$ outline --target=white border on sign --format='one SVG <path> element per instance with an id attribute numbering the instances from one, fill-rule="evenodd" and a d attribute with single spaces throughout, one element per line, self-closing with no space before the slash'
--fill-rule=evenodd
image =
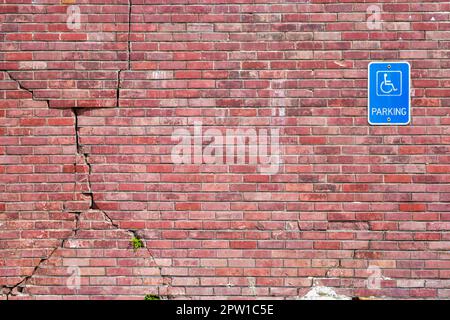
<path id="1" fill-rule="evenodd" d="M 411 115 L 412 111 L 411 104 L 411 90 L 412 86 L 411 71 L 411 66 L 409 62 L 407 61 L 397 61 L 393 62 L 385 61 L 377 61 L 375 62 L 370 62 L 368 65 L 368 77 L 367 75 L 368 83 L 368 98 L 367 115 L 368 123 L 373 126 L 390 126 L 394 125 L 403 126 L 409 125 L 411 122 Z M 408 107 L 409 111 L 409 115 L 408 122 L 404 123 L 372 123 L 370 120 L 370 66 L 373 64 L 397 64 L 399 63 L 403 63 L 407 64 L 408 68 L 409 78 L 409 93 L 408 91 L 409 96 Z"/>

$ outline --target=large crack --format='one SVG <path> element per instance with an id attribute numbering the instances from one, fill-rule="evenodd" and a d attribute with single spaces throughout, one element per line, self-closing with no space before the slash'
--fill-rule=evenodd
<path id="1" fill-rule="evenodd" d="M 68 210 L 63 212 L 74 214 L 74 218 L 75 226 L 69 235 L 61 240 L 58 246 L 52 249 L 50 253 L 45 257 L 41 258 L 31 273 L 12 286 L 2 286 L 1 295 L 5 295 L 7 300 L 12 296 L 17 296 L 23 293 L 29 280 L 32 279 L 44 263 L 52 257 L 58 249 L 63 248 L 66 242 L 70 239 L 76 236 L 79 229 L 79 222 L 81 214 L 88 211 L 95 210 L 102 213 L 106 221 L 114 228 L 118 230 L 123 230 L 129 233 L 131 238 L 135 237 L 144 240 L 136 230 L 124 229 L 109 216 L 108 213 L 100 209 L 96 203 L 92 189 L 91 181 L 92 167 L 89 158 L 89 154 L 85 151 L 81 142 L 80 127 L 78 123 L 79 110 L 84 109 L 71 108 L 74 118 L 74 126 L 76 150 L 75 177 L 75 184 L 78 184 L 78 160 L 81 156 L 83 163 L 88 169 L 86 182 L 88 187 L 88 191 L 82 191 L 81 194 L 89 197 L 89 209 L 81 211 L 72 211 Z M 171 282 L 170 278 L 163 275 L 162 267 L 158 265 L 152 253 L 144 241 L 144 247 L 148 254 L 154 266 L 158 268 L 160 276 L 163 278 L 163 286 L 169 286 Z M 19 80 L 13 77 L 10 71 L 4 70 L 0 70 L 5 72 L 9 78 L 17 83 L 19 89 L 23 90 L 31 94 L 32 101 L 45 101 L 49 109 L 50 107 L 49 100 L 39 100 L 34 97 L 33 90 L 23 87 Z M 158 286 L 158 295 L 160 295 L 160 286 Z M 74 187 L 74 194 L 76 191 L 76 187 Z"/>
<path id="2" fill-rule="evenodd" d="M 120 69 L 117 73 L 117 78 L 116 99 L 116 108 L 120 107 L 121 77 L 123 71 L 127 71 L 131 70 L 131 30 L 132 24 L 131 20 L 132 16 L 132 7 L 133 5 L 132 0 L 128 0 L 128 25 L 127 46 L 127 69 Z"/>
<path id="3" fill-rule="evenodd" d="M 65 242 L 72 237 L 76 235 L 79 227 L 79 217 L 82 212 L 72 211 L 65 211 L 63 212 L 74 214 L 74 218 L 75 226 L 71 233 L 66 237 L 61 240 L 59 245 L 51 250 L 51 252 L 47 256 L 40 259 L 38 263 L 34 268 L 32 272 L 17 283 L 11 286 L 3 286 L 1 294 L 5 295 L 7 300 L 9 300 L 10 296 L 15 296 L 23 292 L 25 287 L 27 283 L 36 273 L 40 268 L 42 264 L 49 260 L 58 249 L 64 247 Z M 31 100 L 36 101 L 44 101 L 49 109 L 50 108 L 50 104 L 49 100 L 43 99 L 35 99 L 33 90 L 27 88 L 23 86 L 19 80 L 13 76 L 12 72 L 8 70 L 0 70 L 8 75 L 9 79 L 13 81 L 18 85 L 18 89 L 28 92 L 31 96 Z M 77 137 L 78 140 L 78 134 Z"/>
<path id="4" fill-rule="evenodd" d="M 130 238 L 137 238 L 145 241 L 145 238 L 142 237 L 137 230 L 128 229 L 124 229 L 110 217 L 106 211 L 100 209 L 96 202 L 92 189 L 91 181 L 92 167 L 89 161 L 89 154 L 85 151 L 81 142 L 80 126 L 78 124 L 78 111 L 82 109 L 72 108 L 72 111 L 75 118 L 75 127 L 77 158 L 80 156 L 83 158 L 83 164 L 88 167 L 87 183 L 88 187 L 88 192 L 83 192 L 82 194 L 90 198 L 90 203 L 89 210 L 95 210 L 100 212 L 104 215 L 105 220 L 109 222 L 111 226 L 118 230 L 122 230 L 126 231 L 130 234 Z M 157 263 L 153 255 L 150 250 L 146 244 L 144 244 L 144 247 L 148 253 L 150 258 L 153 262 L 154 266 L 158 268 L 161 277 L 166 281 L 170 282 L 170 278 L 166 278 L 163 274 L 162 269 Z M 168 283 L 164 283 L 164 285 L 168 285 Z M 78 181 L 77 177 L 75 180 Z M 77 169 L 76 172 L 77 175 Z M 158 289 L 159 292 L 159 286 Z"/>
<path id="5" fill-rule="evenodd" d="M 76 193 L 76 185 L 78 182 L 78 158 L 84 159 L 82 164 L 88 168 L 87 177 L 87 190 L 80 193 L 89 198 L 89 210 L 77 211 L 64 210 L 64 212 L 74 214 L 75 227 L 68 236 L 62 239 L 57 247 L 53 248 L 47 257 L 41 258 L 30 274 L 26 276 L 20 281 L 14 285 L 10 286 L 4 286 L 2 289 L 2 294 L 5 294 L 7 301 L 11 296 L 15 296 L 24 292 L 28 281 L 34 276 L 44 263 L 50 259 L 59 248 L 63 248 L 66 242 L 71 238 L 75 237 L 79 229 L 80 215 L 84 212 L 95 210 L 102 213 L 106 221 L 114 228 L 118 230 L 123 230 L 129 233 L 131 238 L 137 238 L 143 240 L 144 248 L 147 252 L 154 266 L 158 268 L 160 276 L 163 278 L 163 286 L 171 286 L 171 278 L 164 275 L 161 266 L 159 266 L 147 245 L 144 238 L 136 230 L 124 229 L 109 216 L 108 213 L 100 209 L 98 205 L 96 204 L 91 182 L 92 167 L 89 158 L 89 154 L 85 151 L 81 142 L 80 126 L 78 120 L 80 110 L 87 109 L 98 109 L 96 108 L 71 108 L 74 119 L 74 126 L 76 150 L 76 159 L 74 164 L 75 168 L 75 180 L 74 193 Z M 128 0 L 128 25 L 127 48 L 127 69 L 120 69 L 117 73 L 116 107 L 120 107 L 121 76 L 123 71 L 131 70 L 131 26 L 132 4 L 132 0 Z M 50 107 L 50 101 L 45 99 L 39 99 L 35 98 L 33 90 L 24 87 L 18 79 L 14 77 L 11 71 L 7 70 L 0 70 L 6 73 L 10 79 L 17 83 L 18 88 L 31 94 L 31 99 L 35 101 L 44 101 L 49 109 Z M 158 295 L 160 295 L 161 286 L 158 286 Z"/>
<path id="6" fill-rule="evenodd" d="M 70 235 L 62 239 L 59 245 L 53 249 L 47 257 L 41 258 L 38 264 L 34 268 L 31 274 L 25 277 L 18 283 L 12 286 L 5 286 L 6 292 L 3 293 L 6 295 L 6 300 L 9 300 L 10 296 L 16 296 L 21 294 L 24 290 L 28 281 L 32 278 L 44 263 L 50 259 L 59 248 L 63 248 L 65 244 L 68 240 L 76 235 L 79 229 L 79 221 L 80 213 L 74 213 L 75 217 L 75 226 Z"/>
<path id="7" fill-rule="evenodd" d="M 128 3 L 129 10 L 128 11 L 128 36 L 127 38 L 128 44 L 127 48 L 128 52 L 128 70 L 131 70 L 131 34 L 132 20 L 131 22 L 132 14 L 132 7 L 133 5 L 132 0 L 129 0 Z"/>
<path id="8" fill-rule="evenodd" d="M 118 230 L 123 230 L 129 233 L 131 238 L 135 237 L 143 240 L 144 248 L 147 252 L 154 266 L 158 268 L 160 276 L 163 278 L 163 286 L 171 286 L 171 278 L 164 275 L 161 266 L 158 265 L 153 255 L 145 242 L 145 240 L 136 230 L 122 229 L 119 224 L 115 222 L 107 213 L 99 208 L 95 201 L 91 183 L 92 166 L 89 160 L 89 154 L 85 151 L 81 142 L 80 126 L 78 122 L 79 112 L 83 108 L 71 108 L 74 119 L 74 126 L 76 150 L 76 159 L 74 164 L 75 168 L 75 180 L 74 193 L 76 193 L 76 185 L 78 182 L 78 159 L 83 158 L 83 164 L 88 168 L 87 177 L 87 191 L 80 191 L 83 195 L 89 197 L 89 210 L 77 211 L 64 210 L 64 212 L 74 214 L 74 218 L 75 226 L 69 235 L 61 240 L 58 246 L 52 249 L 48 256 L 41 258 L 31 273 L 14 285 L 10 286 L 3 286 L 1 294 L 5 294 L 7 300 L 12 296 L 20 295 L 25 289 L 28 281 L 34 276 L 44 263 L 50 259 L 59 248 L 63 248 L 65 244 L 70 238 L 75 237 L 79 229 L 79 224 L 80 216 L 83 212 L 87 212 L 91 210 L 95 210 L 102 213 L 106 221 L 114 228 Z M 131 24 L 132 0 L 128 0 L 128 4 L 129 8 L 128 13 L 128 26 L 127 49 L 127 69 L 120 69 L 117 74 L 116 107 L 120 107 L 121 72 L 131 69 Z M 31 94 L 32 101 L 44 101 L 49 109 L 50 107 L 50 101 L 45 99 L 39 99 L 35 98 L 33 90 L 24 87 L 19 80 L 14 77 L 11 71 L 7 70 L 0 70 L 6 73 L 10 79 L 17 83 L 18 88 Z M 157 286 L 158 290 L 158 295 L 160 295 L 161 286 Z M 86 108 L 89 109 L 97 109 L 95 108 Z"/>

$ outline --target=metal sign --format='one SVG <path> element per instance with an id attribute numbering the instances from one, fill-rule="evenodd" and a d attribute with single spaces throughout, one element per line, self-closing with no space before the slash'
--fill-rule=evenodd
<path id="1" fill-rule="evenodd" d="M 410 64 L 407 62 L 373 62 L 369 64 L 368 81 L 368 122 L 372 125 L 408 125 L 411 119 L 410 96 L 411 81 L 410 72 Z"/>

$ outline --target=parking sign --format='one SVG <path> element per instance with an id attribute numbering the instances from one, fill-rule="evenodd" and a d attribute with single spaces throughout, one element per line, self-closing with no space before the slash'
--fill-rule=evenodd
<path id="1" fill-rule="evenodd" d="M 411 119 L 410 96 L 410 64 L 407 62 L 371 62 L 368 68 L 368 122 L 372 125 L 408 125 Z"/>

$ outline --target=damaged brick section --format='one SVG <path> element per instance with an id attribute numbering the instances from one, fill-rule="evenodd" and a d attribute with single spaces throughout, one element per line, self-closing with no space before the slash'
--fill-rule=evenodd
<path id="1" fill-rule="evenodd" d="M 0 70 L 7 70 L 17 81 L 10 81 L 5 72 L 0 74 L 0 284 L 12 299 L 86 297 L 143 298 L 145 294 L 181 296 L 191 298 L 291 298 L 344 297 L 450 298 L 448 253 L 450 249 L 449 160 L 449 62 L 447 57 L 449 2 L 443 0 L 403 3 L 353 1 L 353 5 L 325 1 L 241 1 L 146 0 L 82 1 L 80 30 L 67 28 L 67 6 L 59 1 L 36 1 L 31 5 L 18 0 L 6 0 L 0 7 Z M 253 164 L 174 163 L 171 154 L 177 142 L 172 136 L 181 130 L 195 135 L 194 123 L 201 122 L 206 136 L 209 129 L 221 132 L 247 126 L 258 130 L 279 127 L 283 161 L 277 175 L 262 175 Z M 403 60 L 411 62 L 413 119 L 410 126 L 373 127 L 367 124 L 367 64 L 373 60 Z M 382 11 L 382 30 L 369 29 L 364 21 L 369 6 L 377 3 Z M 132 237 L 145 240 L 145 248 L 137 249 L 129 245 Z M 81 274 L 79 288 L 72 280 Z"/>
<path id="2" fill-rule="evenodd" d="M 131 39 L 132 15 L 132 11 L 133 5 L 132 0 L 128 0 L 128 25 L 127 46 L 127 69 L 122 69 L 118 71 L 117 76 L 116 105 L 118 107 L 120 107 L 120 99 L 121 85 L 122 81 L 121 76 L 123 71 L 127 71 L 131 70 Z"/>
<path id="3" fill-rule="evenodd" d="M 27 283 L 38 271 L 41 267 L 44 264 L 50 259 L 51 259 L 55 252 L 60 248 L 64 247 L 65 243 L 72 237 L 77 235 L 79 220 L 80 213 L 74 213 L 75 227 L 72 232 L 72 235 L 66 238 L 62 239 L 60 245 L 54 248 L 47 257 L 41 259 L 37 265 L 34 268 L 32 273 L 24 278 L 16 284 L 12 286 L 3 286 L 1 293 L 5 295 L 8 301 L 10 297 L 19 296 L 25 294 Z"/>
<path id="4" fill-rule="evenodd" d="M 29 294 L 29 285 L 39 274 L 54 257 L 58 259 L 58 252 L 62 250 L 67 246 L 71 247 L 77 236 L 79 230 L 85 231 L 101 229 L 92 225 L 104 220 L 112 227 L 110 228 L 125 232 L 126 236 L 122 238 L 122 244 L 128 243 L 131 237 L 137 237 L 142 239 L 142 235 L 134 230 L 124 230 L 104 211 L 97 206 L 91 184 L 90 176 L 92 172 L 92 167 L 89 161 L 89 154 L 84 151 L 81 142 L 81 138 L 78 123 L 79 112 L 88 109 L 93 109 L 93 107 L 86 108 L 82 108 L 78 106 L 70 108 L 73 115 L 74 121 L 76 152 L 74 167 L 75 175 L 74 192 L 79 194 L 73 198 L 78 198 L 78 195 L 89 203 L 77 201 L 69 203 L 63 203 L 64 212 L 69 213 L 73 216 L 73 220 L 74 226 L 69 235 L 61 239 L 58 245 L 52 249 L 46 257 L 40 259 L 38 263 L 33 267 L 32 272 L 13 285 L 2 285 L 0 292 L 7 299 L 25 297 Z M 127 61 L 127 69 L 120 69 L 117 73 L 116 107 L 120 107 L 120 100 L 121 78 L 122 71 L 130 70 L 130 64 L 131 44 L 130 37 L 132 2 L 129 0 L 128 9 Z M 17 85 L 19 89 L 28 92 L 32 100 L 45 102 L 47 108 L 67 108 L 65 104 L 54 103 L 49 99 L 35 97 L 34 90 L 28 88 L 22 85 L 22 81 L 13 76 L 13 72 L 22 72 L 17 70 L 13 71 L 7 70 L 2 70 L 8 75 L 9 79 L 14 81 Z M 171 281 L 170 277 L 164 277 L 162 281 L 151 281 L 146 285 L 156 285 L 157 292 L 146 290 L 145 283 L 137 284 L 144 290 L 142 295 L 152 293 L 161 296 L 171 297 L 168 290 L 160 290 L 161 287 L 168 287 Z M 146 261 L 151 260 L 150 267 L 157 267 L 158 273 L 149 275 L 157 275 L 161 277 L 162 271 L 162 267 L 158 266 L 156 261 L 148 247 L 144 244 L 144 249 L 138 252 L 145 253 L 142 258 Z M 86 228 L 80 227 L 80 219 L 82 223 L 90 225 L 90 228 Z M 81 216 L 91 217 L 84 220 Z M 147 275 L 144 271 L 143 278 Z M 98 216 L 93 220 L 92 216 Z M 90 297 L 95 294 L 89 293 Z M 35 290 L 37 285 L 33 284 Z M 104 218 L 99 218 L 99 214 Z"/>
<path id="5" fill-rule="evenodd" d="M 77 241 L 78 231 L 86 232 L 102 230 L 109 232 L 114 229 L 121 233 L 117 241 L 118 249 L 124 249 L 129 252 L 133 252 L 129 247 L 129 242 L 132 237 L 143 238 L 136 230 L 122 229 L 119 224 L 114 222 L 109 215 L 96 204 L 90 178 L 92 171 L 92 167 L 89 161 L 89 155 L 84 149 L 81 141 L 80 128 L 78 124 L 79 113 L 86 108 L 70 108 L 73 115 L 76 150 L 74 167 L 75 177 L 73 192 L 75 199 L 79 198 L 76 192 L 86 201 L 63 203 L 64 212 L 72 214 L 74 227 L 68 235 L 60 240 L 59 244 L 45 257 L 41 258 L 30 274 L 24 277 L 14 285 L 3 285 L 0 292 L 6 299 L 32 297 L 34 292 L 39 293 L 39 286 L 33 282 L 35 276 L 39 275 L 42 270 L 48 267 L 53 259 L 65 259 L 58 252 L 66 249 L 76 247 L 72 244 Z M 171 282 L 170 277 L 162 277 L 162 267 L 158 265 L 149 248 L 144 243 L 144 248 L 137 253 L 132 253 L 144 262 L 135 262 L 130 265 L 131 270 L 137 266 L 139 269 L 137 273 L 142 279 L 142 283 L 135 283 L 135 279 L 123 285 L 139 285 L 138 290 L 125 291 L 120 294 L 143 296 L 149 293 L 169 297 L 167 288 Z M 15 81 L 19 90 L 26 91 L 33 101 L 43 101 L 49 109 L 50 101 L 35 98 L 33 90 L 24 87 L 20 81 L 14 78 L 10 71 L 2 70 L 8 75 L 9 79 Z M 117 92 L 117 108 L 120 103 L 120 69 L 118 73 Z M 104 225 L 101 221 L 110 225 L 109 229 Z M 98 295 L 106 295 L 106 292 L 99 292 Z M 124 253 L 122 258 L 127 257 L 129 253 Z M 118 275 L 127 275 L 127 272 L 116 274 Z M 81 288 L 78 294 L 84 295 Z M 129 276 L 135 276 L 133 271 Z M 54 294 L 60 294 L 57 289 Z M 128 14 L 131 15 L 131 6 Z M 130 51 L 130 43 L 127 47 Z M 166 290 L 160 290 L 163 286 Z M 92 296 L 96 294 L 88 293 Z"/>
<path id="6" fill-rule="evenodd" d="M 91 182 L 92 166 L 89 161 L 89 154 L 85 152 L 83 146 L 81 142 L 80 128 L 78 124 L 78 113 L 81 109 L 74 108 L 72 111 L 74 115 L 75 119 L 76 145 L 77 152 L 83 161 L 82 165 L 87 166 L 88 170 L 87 177 L 87 185 L 88 189 L 82 193 L 88 197 L 89 197 L 89 210 L 92 212 L 96 211 L 103 215 L 105 220 L 109 222 L 112 227 L 118 230 L 123 230 L 127 232 L 129 237 L 126 239 L 130 240 L 134 237 L 139 239 L 144 240 L 144 251 L 148 253 L 148 258 L 152 261 L 152 265 L 158 268 L 160 277 L 163 276 L 162 267 L 158 266 L 157 262 L 153 256 L 149 248 L 145 244 L 145 240 L 141 234 L 135 230 L 130 229 L 126 230 L 121 228 L 119 224 L 114 222 L 107 212 L 100 209 L 95 200 L 94 194 L 92 188 Z M 162 285 L 165 287 L 169 286 L 171 281 L 170 277 L 163 277 L 163 280 Z M 158 296 L 163 296 L 169 297 L 166 289 L 164 292 L 160 291 L 160 287 L 158 287 Z"/>
<path id="7" fill-rule="evenodd" d="M 51 250 L 49 254 L 39 260 L 32 270 L 30 274 L 26 275 L 15 284 L 11 285 L 2 285 L 1 294 L 5 295 L 6 299 L 19 296 L 26 296 L 27 290 L 27 286 L 40 271 L 56 254 L 60 250 L 64 249 L 69 240 L 73 242 L 80 228 L 80 218 L 82 215 L 88 217 L 94 215 L 98 221 L 106 221 L 112 229 L 122 231 L 121 226 L 113 221 L 106 211 L 101 210 L 95 201 L 95 197 L 92 189 L 90 176 L 92 172 L 92 167 L 89 161 L 89 155 L 83 148 L 81 141 L 80 128 L 78 124 L 79 113 L 85 110 L 94 108 L 91 106 L 85 108 L 78 106 L 70 108 L 74 121 L 74 127 L 76 150 L 75 162 L 73 165 L 75 176 L 73 191 L 74 195 L 73 199 L 77 201 L 63 202 L 63 211 L 73 215 L 73 220 L 74 226 L 70 233 L 62 239 L 55 248 Z M 162 277 L 162 268 L 158 265 L 149 248 L 144 243 L 144 247 L 138 254 L 145 260 L 150 260 L 149 267 L 156 268 L 158 272 L 149 273 L 153 276 L 157 275 L 163 280 L 150 281 L 149 285 L 155 286 L 157 290 L 145 286 L 145 283 L 141 283 L 142 297 L 146 294 L 150 293 L 168 297 L 168 290 L 160 290 L 161 286 L 165 287 L 169 286 L 171 281 L 169 277 Z M 117 71 L 116 107 L 120 107 L 120 100 L 121 78 L 122 71 L 130 70 L 130 65 L 131 43 L 130 37 L 132 4 L 131 0 L 129 0 L 127 10 L 128 14 L 127 45 L 127 50 L 126 54 L 127 62 L 127 68 Z M 8 75 L 9 79 L 15 81 L 19 89 L 28 92 L 33 101 L 42 101 L 46 103 L 47 108 L 66 108 L 66 106 L 58 103 L 52 103 L 50 99 L 41 98 L 37 98 L 33 89 L 29 89 L 23 85 L 21 80 L 17 79 L 13 74 L 20 71 L 2 70 Z M 127 244 L 126 249 L 128 249 L 129 240 L 133 237 L 137 237 L 145 241 L 142 236 L 135 230 L 127 229 L 122 236 L 122 245 Z M 89 225 L 88 221 L 83 221 L 84 224 Z M 104 218 L 98 218 L 99 213 Z M 91 229 L 83 229 L 84 232 Z M 143 273 L 144 280 L 146 272 Z M 104 227 L 105 231 L 109 229 Z M 139 266 L 140 262 L 135 265 Z"/>

